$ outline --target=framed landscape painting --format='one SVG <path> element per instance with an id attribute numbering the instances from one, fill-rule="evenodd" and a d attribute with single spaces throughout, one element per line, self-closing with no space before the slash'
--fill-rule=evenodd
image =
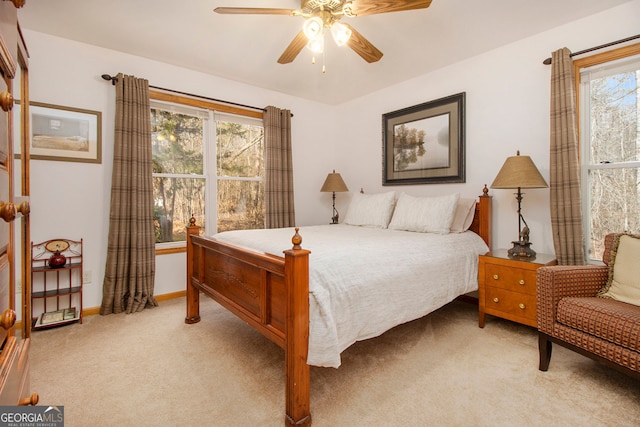
<path id="1" fill-rule="evenodd" d="M 442 183 L 465 183 L 465 92 L 388 113 L 382 115 L 383 127 L 383 185 Z"/>
<path id="2" fill-rule="evenodd" d="M 34 102 L 29 103 L 31 133 L 30 144 L 30 158 L 38 160 L 50 160 L 95 163 L 101 163 L 101 112 Z"/>

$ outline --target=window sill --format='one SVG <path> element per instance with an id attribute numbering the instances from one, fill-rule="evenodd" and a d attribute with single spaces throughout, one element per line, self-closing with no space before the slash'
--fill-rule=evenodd
<path id="1" fill-rule="evenodd" d="M 156 248 L 155 252 L 156 256 L 159 255 L 165 255 L 170 254 L 181 253 L 186 252 L 186 246 L 177 246 L 173 247 Z"/>

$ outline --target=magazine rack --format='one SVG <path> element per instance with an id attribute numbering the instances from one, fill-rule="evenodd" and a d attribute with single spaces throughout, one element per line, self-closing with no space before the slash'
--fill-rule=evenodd
<path id="1" fill-rule="evenodd" d="M 82 322 L 82 281 L 83 277 L 82 240 L 78 241 L 66 239 L 54 239 L 35 244 L 31 243 L 31 281 L 32 329 L 39 329 L 62 325 L 74 322 Z"/>

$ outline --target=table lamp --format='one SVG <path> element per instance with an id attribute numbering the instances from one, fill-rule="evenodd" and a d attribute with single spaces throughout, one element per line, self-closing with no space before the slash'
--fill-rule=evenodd
<path id="1" fill-rule="evenodd" d="M 516 197 L 518 204 L 518 214 L 519 236 L 517 241 L 512 241 L 514 247 L 508 250 L 508 255 L 515 258 L 522 257 L 535 257 L 536 253 L 530 246 L 529 236 L 530 230 L 522 214 L 521 208 L 522 196 L 521 188 L 544 188 L 549 187 L 529 156 L 521 156 L 518 150 L 517 155 L 508 157 L 493 182 L 490 188 L 501 189 L 517 189 Z"/>
<path id="2" fill-rule="evenodd" d="M 331 192 L 333 201 L 333 211 L 332 222 L 329 224 L 338 224 L 339 220 L 339 214 L 335 207 L 336 192 L 345 192 L 349 191 L 340 174 L 335 172 L 333 169 L 333 172 L 328 174 L 326 179 L 320 191 L 323 192 Z"/>

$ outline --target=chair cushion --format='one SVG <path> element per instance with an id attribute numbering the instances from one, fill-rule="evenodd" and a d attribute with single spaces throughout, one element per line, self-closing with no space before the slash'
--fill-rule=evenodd
<path id="1" fill-rule="evenodd" d="M 609 298 L 640 306 L 640 268 L 637 263 L 640 258 L 640 236 L 625 234 L 617 234 L 613 240 L 611 250 L 611 256 L 609 266 L 609 273 L 607 282 L 597 295 L 600 297 Z"/>
<path id="2" fill-rule="evenodd" d="M 565 325 L 635 351 L 640 351 L 640 307 L 611 299 L 592 297 L 566 297 L 559 300 L 557 312 L 557 321 Z"/>

